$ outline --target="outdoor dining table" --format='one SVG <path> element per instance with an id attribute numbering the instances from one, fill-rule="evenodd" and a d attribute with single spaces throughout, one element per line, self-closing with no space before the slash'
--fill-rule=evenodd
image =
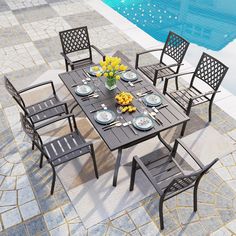
<path id="1" fill-rule="evenodd" d="M 162 137 L 160 133 L 163 131 L 188 121 L 189 117 L 187 116 L 168 99 L 140 73 L 136 70 L 134 68 L 123 54 L 119 53 L 119 57 L 121 57 L 123 64 L 127 65 L 129 69 L 137 74 L 139 80 L 143 80 L 131 87 L 130 84 L 120 79 L 117 83 L 117 88 L 110 91 L 105 86 L 105 77 L 94 78 L 101 81 L 99 85 L 99 97 L 89 99 L 84 101 L 83 96 L 78 96 L 75 92 L 75 84 L 83 84 L 82 82 L 86 77 L 86 75 L 82 69 L 70 71 L 65 73 L 59 74 L 59 76 L 77 103 L 107 146 L 111 151 L 118 150 L 113 179 L 113 186 L 117 185 L 118 172 L 119 170 L 122 154 L 122 150 L 133 146 L 157 136 L 162 143 L 168 148 L 170 149 L 169 145 Z M 162 105 L 168 105 L 158 111 L 157 116 L 161 123 L 154 122 L 154 127 L 147 131 L 141 131 L 132 127 L 126 126 L 114 127 L 108 130 L 104 131 L 104 126 L 96 122 L 94 118 L 94 113 L 92 111 L 101 108 L 101 104 L 105 104 L 108 109 L 113 110 L 116 114 L 117 104 L 114 96 L 121 91 L 129 91 L 134 97 L 132 104 L 137 107 L 137 111 L 132 113 L 127 112 L 122 114 L 123 122 L 131 121 L 141 113 L 144 105 L 140 101 L 137 92 L 144 92 L 150 90 L 162 98 Z M 152 107 L 145 107 L 148 113 L 152 111 Z M 92 79 L 91 82 L 86 82 L 93 84 Z M 132 129 L 135 129 L 135 133 Z"/>

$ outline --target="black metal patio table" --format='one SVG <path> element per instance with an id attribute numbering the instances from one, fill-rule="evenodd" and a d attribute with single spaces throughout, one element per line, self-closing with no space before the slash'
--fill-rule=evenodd
<path id="1" fill-rule="evenodd" d="M 60 79 L 61 79 L 74 98 L 75 100 L 105 143 L 111 151 L 118 150 L 118 153 L 115 166 L 113 181 L 113 186 L 116 186 L 119 168 L 122 154 L 122 150 L 138 144 L 142 142 L 157 136 L 164 145 L 168 148 L 170 148 L 169 144 L 161 137 L 160 133 L 165 130 L 184 123 L 188 121 L 189 117 L 187 116 L 167 99 L 158 89 L 151 84 L 149 80 L 142 75 L 130 65 L 125 56 L 119 55 L 122 59 L 122 63 L 125 64 L 138 75 L 138 79 L 143 81 L 132 87 L 126 82 L 119 80 L 117 83 L 117 89 L 110 91 L 105 86 L 105 78 L 95 78 L 101 80 L 99 87 L 99 98 L 91 98 L 85 101 L 75 93 L 75 89 L 74 84 L 82 84 L 82 80 L 85 79 L 84 71 L 81 69 L 59 74 Z M 136 130 L 137 134 L 135 134 L 129 126 L 123 127 L 115 127 L 106 131 L 101 128 L 104 126 L 96 122 L 94 118 L 94 113 L 89 112 L 101 108 L 101 104 L 105 104 L 107 108 L 116 112 L 116 106 L 115 95 L 121 91 L 129 91 L 134 97 L 132 104 L 137 107 L 137 111 L 133 113 L 126 113 L 122 115 L 124 122 L 132 121 L 133 118 L 140 114 L 140 107 L 143 106 L 138 99 L 137 93 L 142 89 L 142 92 L 151 90 L 160 96 L 163 104 L 168 105 L 158 111 L 157 116 L 162 124 L 154 123 L 154 127 L 148 131 L 142 131 Z M 152 111 L 151 107 L 146 107 L 148 112 Z"/>

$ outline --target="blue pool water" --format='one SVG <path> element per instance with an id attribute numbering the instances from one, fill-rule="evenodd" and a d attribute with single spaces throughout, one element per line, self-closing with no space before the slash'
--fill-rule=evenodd
<path id="1" fill-rule="evenodd" d="M 184 37 L 191 42 L 211 50 L 218 51 L 222 49 L 230 42 L 236 38 L 236 0 L 104 0 L 105 3 L 156 39 L 159 41 L 165 42 L 167 36 L 169 31 L 173 31 Z"/>

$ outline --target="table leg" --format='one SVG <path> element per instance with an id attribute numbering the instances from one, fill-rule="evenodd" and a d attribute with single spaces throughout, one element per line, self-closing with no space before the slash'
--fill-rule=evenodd
<path id="1" fill-rule="evenodd" d="M 115 165 L 115 167 L 113 179 L 113 186 L 116 187 L 117 183 L 118 173 L 120 165 L 121 157 L 122 153 L 122 149 L 118 149 L 118 153 Z"/>

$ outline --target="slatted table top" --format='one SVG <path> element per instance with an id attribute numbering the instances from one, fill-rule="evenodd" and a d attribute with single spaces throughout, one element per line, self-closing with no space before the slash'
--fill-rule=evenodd
<path id="1" fill-rule="evenodd" d="M 143 76 L 126 61 L 122 57 L 122 62 L 138 75 L 138 79 L 142 79 L 142 82 L 135 84 L 135 87 L 131 87 L 128 83 L 121 80 L 117 81 L 117 89 L 110 91 L 105 87 L 105 78 L 95 78 L 101 80 L 99 87 L 100 90 L 98 98 L 92 98 L 86 101 L 83 101 L 81 96 L 78 96 L 75 92 L 75 87 L 72 87 L 73 84 L 82 84 L 82 79 L 86 79 L 82 70 L 76 70 L 60 74 L 59 76 L 63 82 L 94 127 L 111 151 L 121 148 L 125 148 L 139 143 L 156 136 L 160 132 L 180 124 L 189 120 L 189 117 L 187 116 L 168 99 L 155 87 L 151 83 L 150 81 Z M 142 88 L 142 92 L 151 90 L 162 98 L 162 104 L 168 104 L 168 106 L 159 110 L 157 117 L 161 120 L 163 124 L 159 125 L 154 121 L 154 127 L 148 131 L 140 131 L 135 129 L 139 135 L 137 135 L 127 126 L 115 127 L 109 130 L 105 131 L 102 129 L 103 125 L 97 123 L 94 118 L 94 113 L 90 113 L 91 110 L 101 108 L 101 104 L 105 104 L 109 110 L 113 110 L 116 114 L 116 102 L 114 97 L 118 92 L 123 91 L 131 92 L 134 97 L 132 104 L 137 107 L 137 111 L 131 114 L 127 112 L 122 115 L 124 122 L 131 121 L 137 116 L 141 114 L 140 107 L 143 106 L 138 99 L 137 92 L 139 92 Z M 146 107 L 147 111 L 151 112 L 152 108 Z M 88 84 L 92 84 L 92 82 L 88 82 Z"/>

